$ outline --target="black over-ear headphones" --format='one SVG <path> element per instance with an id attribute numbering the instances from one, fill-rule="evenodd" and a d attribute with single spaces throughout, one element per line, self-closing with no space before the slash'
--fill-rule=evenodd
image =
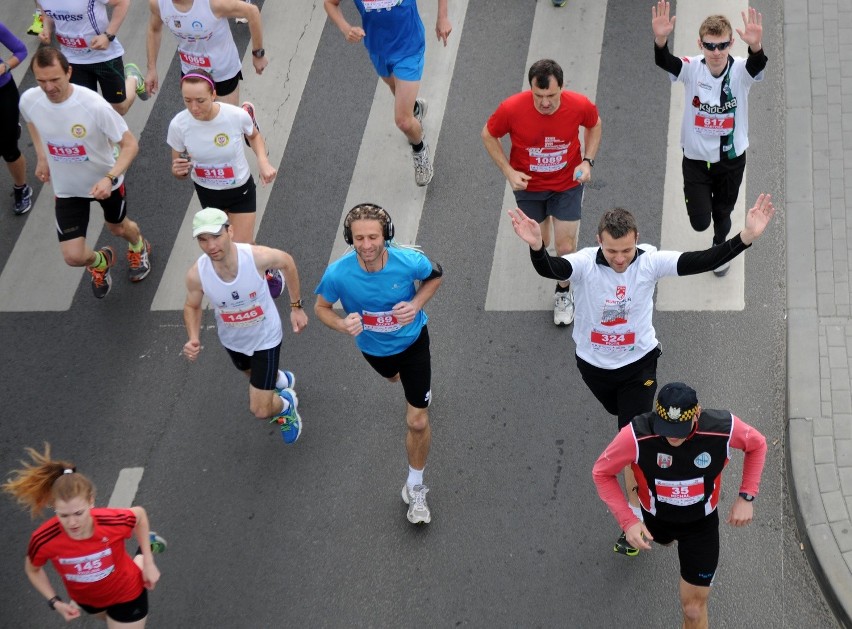
<path id="1" fill-rule="evenodd" d="M 388 212 L 378 205 L 371 203 L 362 203 L 352 208 L 345 217 L 343 224 L 343 239 L 346 244 L 352 246 L 354 241 L 353 240 L 351 225 L 355 220 L 378 220 L 382 225 L 384 241 L 388 242 L 393 239 L 395 232 L 395 228 L 392 220 Z"/>

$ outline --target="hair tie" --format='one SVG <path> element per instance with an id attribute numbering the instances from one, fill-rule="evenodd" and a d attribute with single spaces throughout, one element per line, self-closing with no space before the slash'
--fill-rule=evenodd
<path id="1" fill-rule="evenodd" d="M 70 468 L 66 468 L 65 470 L 64 468 L 63 474 L 71 474 L 75 472 L 75 469 Z"/>
<path id="2" fill-rule="evenodd" d="M 208 77 L 204 75 L 197 73 L 190 72 L 182 76 L 181 81 L 182 82 L 188 78 L 197 78 L 202 79 L 208 83 L 215 92 L 215 85 L 213 81 Z"/>

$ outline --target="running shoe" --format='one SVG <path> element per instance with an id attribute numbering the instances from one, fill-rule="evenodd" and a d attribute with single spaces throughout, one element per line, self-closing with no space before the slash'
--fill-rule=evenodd
<path id="1" fill-rule="evenodd" d="M 427 113 L 428 108 L 427 103 L 423 98 L 417 98 L 415 102 L 413 113 L 414 116 L 421 124 Z"/>
<path id="2" fill-rule="evenodd" d="M 296 379 L 294 373 L 287 370 L 283 370 L 282 372 L 286 377 L 288 382 L 287 386 L 277 390 L 280 396 L 280 392 L 287 389 L 293 390 L 295 386 Z"/>
<path id="3" fill-rule="evenodd" d="M 167 548 L 167 541 L 162 537 L 155 532 L 150 531 L 149 535 L 151 550 L 153 554 L 160 554 L 164 552 Z"/>
<path id="4" fill-rule="evenodd" d="M 423 149 L 418 152 L 413 152 L 413 158 L 415 174 L 415 181 L 417 186 L 426 186 L 431 182 L 434 172 L 428 150 L 429 148 L 424 135 L 422 140 L 423 144 Z"/>
<path id="5" fill-rule="evenodd" d="M 622 532 L 615 544 L 613 550 L 617 553 L 625 555 L 629 557 L 634 557 L 639 554 L 639 550 L 628 543 L 626 539 L 626 534 Z"/>
<path id="6" fill-rule="evenodd" d="M 270 423 L 274 422 L 279 424 L 283 440 L 287 444 L 291 444 L 295 442 L 299 439 L 302 429 L 302 421 L 297 409 L 298 403 L 298 398 L 294 390 L 288 389 L 276 390 L 280 396 L 289 402 L 288 408 L 271 419 Z"/>
<path id="7" fill-rule="evenodd" d="M 106 260 L 107 265 L 105 269 L 101 270 L 96 270 L 90 267 L 86 267 L 92 276 L 91 284 L 94 296 L 99 299 L 103 299 L 110 291 L 111 287 L 111 280 L 110 269 L 113 265 L 115 260 L 115 255 L 114 251 L 111 247 L 107 246 L 99 250 Z"/>
<path id="8" fill-rule="evenodd" d="M 553 319 L 555 325 L 572 325 L 574 318 L 575 309 L 573 292 L 569 289 L 568 291 L 558 291 L 554 293 L 554 308 Z"/>
<path id="9" fill-rule="evenodd" d="M 273 299 L 278 298 L 283 291 L 285 283 L 283 275 L 279 269 L 267 269 L 265 273 L 265 278 L 267 282 L 270 294 Z"/>
<path id="10" fill-rule="evenodd" d="M 407 518 L 411 523 L 416 524 L 423 523 L 428 524 L 431 520 L 431 514 L 426 499 L 429 488 L 423 484 L 415 485 L 410 491 L 407 484 L 404 484 L 401 493 L 403 502 L 408 505 Z"/>
<path id="11" fill-rule="evenodd" d="M 566 5 L 567 4 L 567 0 L 552 0 L 552 3 L 554 7 L 562 7 Z"/>
<path id="12" fill-rule="evenodd" d="M 125 65 L 125 75 L 134 77 L 137 83 L 136 92 L 139 99 L 145 101 L 149 99 L 149 95 L 147 91 L 146 92 L 144 77 L 137 65 L 133 63 L 129 63 Z"/>
<path id="13" fill-rule="evenodd" d="M 730 268 L 730 262 L 725 262 L 725 263 L 713 270 L 713 274 L 717 277 L 724 277 L 728 272 Z"/>
<path id="14" fill-rule="evenodd" d="M 144 247 L 142 251 L 137 253 L 128 248 L 127 253 L 127 258 L 129 266 L 128 274 L 131 282 L 138 282 L 144 279 L 149 273 L 151 268 L 150 264 L 151 244 L 144 238 Z"/>
<path id="15" fill-rule="evenodd" d="M 32 189 L 27 183 L 22 189 L 16 188 L 13 189 L 14 201 L 14 211 L 15 215 L 23 215 L 30 211 L 32 207 Z"/>
<path id="16" fill-rule="evenodd" d="M 38 35 L 42 33 L 43 27 L 43 22 L 41 13 L 38 11 L 33 14 L 33 21 L 30 27 L 28 28 L 27 33 L 31 35 Z"/>

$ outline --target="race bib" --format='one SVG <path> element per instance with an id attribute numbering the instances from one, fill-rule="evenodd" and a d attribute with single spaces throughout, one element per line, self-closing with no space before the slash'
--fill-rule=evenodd
<path id="1" fill-rule="evenodd" d="M 59 563 L 63 572 L 63 576 L 66 581 L 82 583 L 92 583 L 102 580 L 111 574 L 115 568 L 112 549 L 108 548 L 100 552 L 78 558 L 60 558 Z"/>
<path id="2" fill-rule="evenodd" d="M 618 334 L 614 333 L 602 332 L 593 329 L 591 332 L 591 342 L 593 350 L 613 351 L 627 351 L 632 350 L 635 343 L 635 332 L 627 332 Z"/>
<path id="3" fill-rule="evenodd" d="M 655 482 L 657 500 L 675 506 L 687 506 L 695 504 L 703 500 L 704 496 L 704 478 L 696 478 L 694 479 L 675 481 L 671 481 L 656 479 Z"/>
<path id="4" fill-rule="evenodd" d="M 375 312 L 363 311 L 362 316 L 362 323 L 364 331 L 369 331 L 383 333 L 389 333 L 399 330 L 402 326 L 400 325 L 392 311 L 380 312 Z"/>
<path id="5" fill-rule="evenodd" d="M 230 327 L 247 327 L 255 325 L 263 321 L 265 315 L 260 305 L 256 305 L 250 309 L 244 310 L 239 309 L 227 310 L 223 309 L 218 312 L 224 324 Z"/>
<path id="6" fill-rule="evenodd" d="M 695 116 L 694 125 L 695 132 L 701 135 L 710 136 L 724 136 L 730 134 L 734 126 L 734 116 L 728 116 L 722 117 L 708 116 L 699 114 Z"/>
<path id="7" fill-rule="evenodd" d="M 195 164 L 194 170 L 197 181 L 201 184 L 222 185 L 230 185 L 235 183 L 234 168 L 229 164 L 214 165 L 206 164 Z"/>
<path id="8" fill-rule="evenodd" d="M 562 169 L 567 165 L 566 161 L 567 149 L 556 149 L 532 148 L 529 150 L 530 158 L 530 163 L 529 168 L 531 172 L 555 172 Z"/>
<path id="9" fill-rule="evenodd" d="M 56 34 L 57 41 L 63 46 L 69 48 L 79 50 L 88 48 L 88 45 L 85 39 L 80 37 L 68 37 Z"/>
<path id="10" fill-rule="evenodd" d="M 389 10 L 401 4 L 403 0 L 362 0 L 365 11 L 380 10 L 384 9 Z"/>
<path id="11" fill-rule="evenodd" d="M 179 55 L 182 62 L 186 65 L 195 68 L 210 69 L 211 65 L 209 56 L 179 50 Z"/>
<path id="12" fill-rule="evenodd" d="M 86 151 L 85 146 L 76 144 L 67 146 L 50 142 L 47 143 L 48 152 L 52 160 L 56 162 L 81 162 L 88 161 L 88 157 Z"/>

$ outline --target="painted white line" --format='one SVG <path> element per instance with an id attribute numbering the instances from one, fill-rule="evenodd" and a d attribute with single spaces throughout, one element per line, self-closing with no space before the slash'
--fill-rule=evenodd
<path id="1" fill-rule="evenodd" d="M 555 59 L 563 67 L 565 88 L 585 95 L 594 102 L 596 94 L 607 3 L 603 1 L 583 4 L 570 1 L 565 7 L 555 8 L 550 2 L 537 2 L 521 90 L 529 89 L 525 71 L 537 60 L 547 58 Z M 516 206 L 511 187 L 506 183 L 498 231 L 485 306 L 485 310 L 512 311 L 552 310 L 554 282 L 539 276 L 530 265 L 527 245 L 515 235 L 505 210 Z"/>
<path id="2" fill-rule="evenodd" d="M 410 245 L 415 242 L 428 186 L 419 188 L 415 183 L 411 148 L 402 133 L 395 127 L 392 96 L 383 81 L 378 80 L 370 115 L 364 132 L 345 204 L 340 219 L 329 262 L 336 260 L 347 248 L 342 238 L 342 221 L 350 208 L 361 202 L 374 202 L 386 208 L 393 219 L 397 242 Z M 452 0 L 449 4 L 449 16 L 453 29 L 446 48 L 434 36 L 434 26 L 437 16 L 437 2 L 422 2 L 419 6 L 426 31 L 426 48 L 425 65 L 419 95 L 428 101 L 428 114 L 424 122 L 427 141 L 434 161 L 458 48 L 463 32 L 468 0 Z M 435 179 L 440 178 L 443 164 L 438 161 L 435 165 Z M 367 56 L 363 54 L 365 63 L 369 63 Z"/>
<path id="3" fill-rule="evenodd" d="M 241 100 L 250 100 L 256 107 L 258 123 L 267 143 L 270 163 L 279 167 L 284 154 L 321 35 L 326 16 L 321 1 L 311 2 L 268 2 L 263 5 L 264 44 L 269 63 L 261 76 L 256 75 L 251 60 L 251 53 L 247 49 L 242 68 L 244 80 L 241 84 Z M 152 310 L 182 310 L 186 294 L 185 283 L 186 272 L 201 253 L 191 234 L 192 216 L 201 209 L 197 195 L 193 194 L 177 236 L 164 273 L 151 307 Z M 256 226 L 260 225 L 266 209 L 272 186 L 264 186 L 258 183 Z M 163 137 L 163 150 L 169 150 Z M 254 156 L 248 156 L 251 164 Z M 262 236 L 257 239 L 263 243 Z"/>
<path id="4" fill-rule="evenodd" d="M 54 211 L 54 193 L 51 185 L 45 185 L 36 199 L 0 277 L 0 311 L 12 312 L 35 311 L 63 311 L 69 308 L 83 276 L 85 269 L 68 267 L 63 260 L 57 241 Z M 129 12 L 118 35 L 125 49 L 124 62 L 135 61 L 145 73 L 145 38 L 149 12 L 147 2 L 131 2 Z M 136 101 L 125 118 L 131 130 L 138 139 L 156 101 L 155 97 L 146 102 Z M 144 234 L 146 214 L 155 210 L 146 206 L 141 186 L 134 186 L 139 191 L 128 199 L 129 216 L 139 222 Z M 103 227 L 102 213 L 99 204 L 92 202 L 87 235 L 87 242 L 93 247 L 99 238 Z M 172 37 L 163 35 L 163 44 L 158 61 L 158 73 L 164 78 L 176 48 Z M 124 254 L 124 244 L 113 238 L 111 244 L 122 259 Z M 125 281 L 121 260 L 113 277 L 118 281 Z M 38 45 L 28 40 L 28 49 L 31 54 Z M 132 164 L 127 178 L 133 182 L 134 170 Z M 28 141 L 26 128 L 22 134 Z"/>
<path id="5" fill-rule="evenodd" d="M 144 468 L 140 467 L 134 468 L 124 468 L 120 472 L 108 504 L 109 508 L 130 508 L 132 505 L 144 472 Z"/>
<path id="6" fill-rule="evenodd" d="M 700 233 L 694 231 L 689 222 L 683 195 L 682 152 L 680 145 L 680 129 L 684 108 L 682 83 L 672 84 L 668 133 L 661 234 L 661 249 L 681 251 L 704 250 L 712 245 L 712 227 Z M 725 277 L 719 278 L 710 272 L 686 278 L 664 278 L 659 282 L 656 303 L 657 311 L 731 311 L 744 309 L 744 256 L 740 255 L 731 262 L 731 268 Z M 706 2 L 680 0 L 677 5 L 673 52 L 676 56 L 692 56 L 700 53 L 698 46 L 698 30 L 702 21 L 711 13 L 726 15 L 735 29 L 743 27 L 741 13 L 748 5 L 740 0 L 717 0 L 710 8 Z M 737 233 L 744 224 L 745 210 L 746 178 L 744 174 L 739 197 L 733 213 L 731 234 Z M 731 55 L 747 56 L 746 48 L 734 31 L 735 42 Z M 663 70 L 653 67 L 659 77 L 661 89 L 668 77 Z M 648 21 L 649 41 L 653 37 Z"/>

